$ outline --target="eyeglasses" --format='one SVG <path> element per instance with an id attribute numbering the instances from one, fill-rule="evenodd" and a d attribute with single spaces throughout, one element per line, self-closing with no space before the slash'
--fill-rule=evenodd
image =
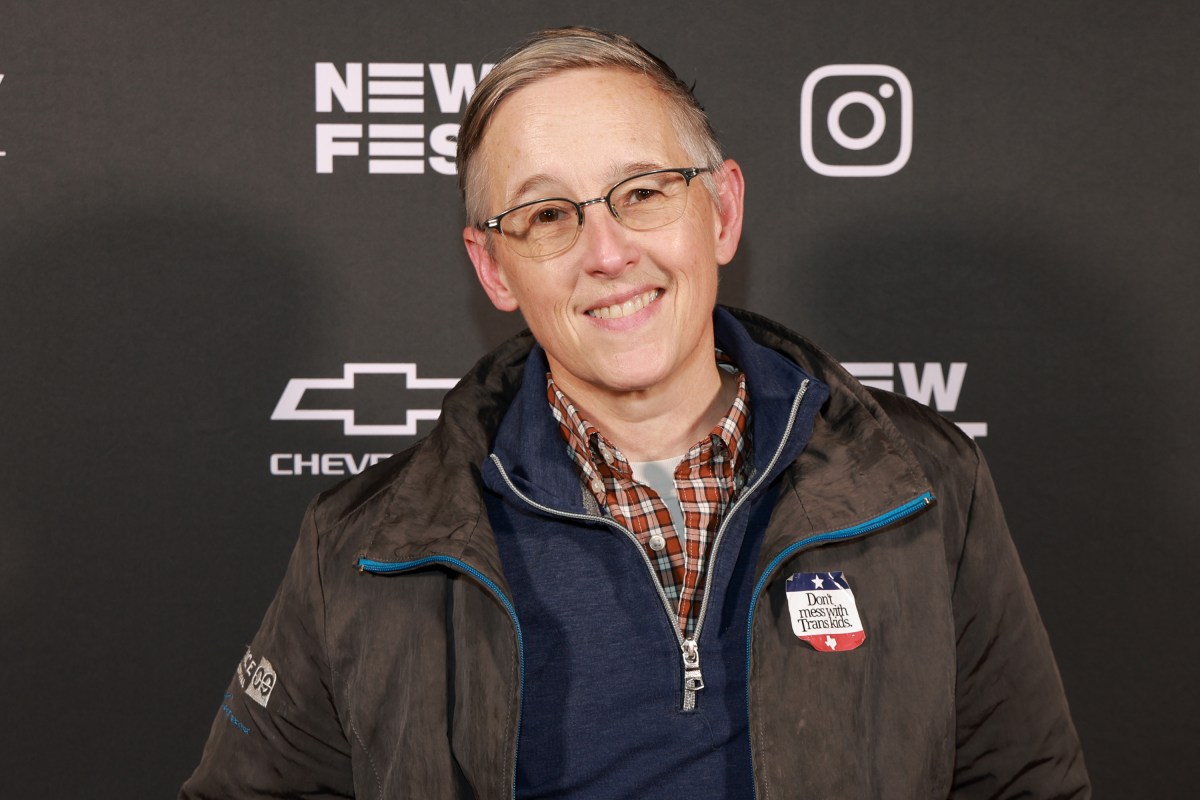
<path id="1" fill-rule="evenodd" d="M 509 247 L 519 255 L 531 258 L 547 257 L 567 250 L 575 243 L 584 224 L 584 207 L 603 202 L 616 220 L 631 230 L 646 231 L 666 226 L 682 217 L 687 205 L 688 188 L 692 179 L 712 169 L 710 167 L 660 169 L 634 175 L 616 184 L 604 196 L 578 202 L 563 198 L 544 198 L 520 204 L 484 221 L 483 229 L 499 232 Z"/>

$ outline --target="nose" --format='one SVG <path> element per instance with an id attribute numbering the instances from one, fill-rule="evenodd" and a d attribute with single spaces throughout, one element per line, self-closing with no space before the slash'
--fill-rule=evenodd
<path id="1" fill-rule="evenodd" d="M 584 207 L 585 223 L 579 235 L 580 240 L 575 246 L 587 272 L 597 277 L 606 278 L 618 277 L 637 263 L 640 252 L 633 239 L 633 232 L 622 225 L 613 215 L 605 203 L 599 202 Z"/>

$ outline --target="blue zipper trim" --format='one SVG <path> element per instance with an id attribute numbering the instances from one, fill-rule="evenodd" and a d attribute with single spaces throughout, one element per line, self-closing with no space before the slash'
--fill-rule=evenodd
<path id="1" fill-rule="evenodd" d="M 496 583 L 475 568 L 457 558 L 446 556 L 430 556 L 407 562 L 384 562 L 362 558 L 357 563 L 358 569 L 376 574 L 392 574 L 411 570 L 432 564 L 447 564 L 452 565 L 484 584 L 504 606 L 513 621 L 517 637 L 519 673 L 518 716 L 518 725 L 514 740 L 513 774 L 511 781 L 511 797 L 516 798 L 516 763 L 519 741 L 524 689 L 524 671 L 523 636 L 514 605 Z"/>
<path id="2" fill-rule="evenodd" d="M 754 615 L 760 594 L 774 571 L 781 563 L 799 550 L 810 545 L 832 541 L 844 540 L 877 530 L 914 514 L 932 504 L 934 500 L 932 493 L 926 492 L 918 497 L 894 509 L 863 523 L 847 528 L 812 536 L 798 541 L 788 546 L 769 563 L 753 591 L 747 618 L 746 649 L 746 695 L 747 721 L 750 717 L 750 701 L 749 690 L 751 651 L 751 639 Z M 752 740 L 747 743 L 750 747 L 752 774 L 753 775 L 753 749 Z M 752 781 L 752 797 L 757 797 L 757 789 L 756 782 Z M 748 739 L 751 734 L 748 729 Z"/>

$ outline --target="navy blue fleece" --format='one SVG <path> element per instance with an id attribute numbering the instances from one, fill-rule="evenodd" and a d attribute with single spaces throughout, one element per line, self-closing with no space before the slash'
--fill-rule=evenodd
<path id="1" fill-rule="evenodd" d="M 600 518 L 573 519 L 563 514 L 587 516 L 583 487 L 546 401 L 546 355 L 536 347 L 527 362 L 521 390 L 504 420 L 493 449 L 505 475 L 490 460 L 483 468 L 487 506 L 524 636 L 526 661 L 516 785 L 518 798 L 750 797 L 752 786 L 745 694 L 745 624 L 761 533 L 773 508 L 779 472 L 801 452 L 828 389 L 778 354 L 753 342 L 734 319 L 719 308 L 714 315 L 718 345 L 747 375 L 754 475 L 746 487 L 758 487 L 730 519 L 709 574 L 711 596 L 698 643 L 705 688 L 697 693 L 695 711 L 683 712 L 681 649 L 654 582 L 635 542 Z M 805 379 L 811 381 L 791 434 L 765 480 L 757 484 L 777 450 L 796 395 Z"/>

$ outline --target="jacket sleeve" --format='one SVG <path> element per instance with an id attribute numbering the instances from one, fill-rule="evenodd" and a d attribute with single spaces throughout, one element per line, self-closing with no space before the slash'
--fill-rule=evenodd
<path id="1" fill-rule="evenodd" d="M 981 454 L 979 458 L 968 519 L 953 586 L 953 600 L 957 640 L 956 735 L 957 750 L 952 798 L 1088 798 L 1091 792 L 1082 753 L 1048 639 L 1003 516 L 991 476 Z"/>
<path id="2" fill-rule="evenodd" d="M 314 509 L 310 507 L 284 578 L 257 633 L 236 668 L 219 707 L 199 765 L 180 791 L 179 797 L 189 800 L 205 798 L 256 798 L 294 796 L 310 798 L 340 798 L 353 796 L 349 746 L 335 708 L 325 644 L 324 601 Z"/>

